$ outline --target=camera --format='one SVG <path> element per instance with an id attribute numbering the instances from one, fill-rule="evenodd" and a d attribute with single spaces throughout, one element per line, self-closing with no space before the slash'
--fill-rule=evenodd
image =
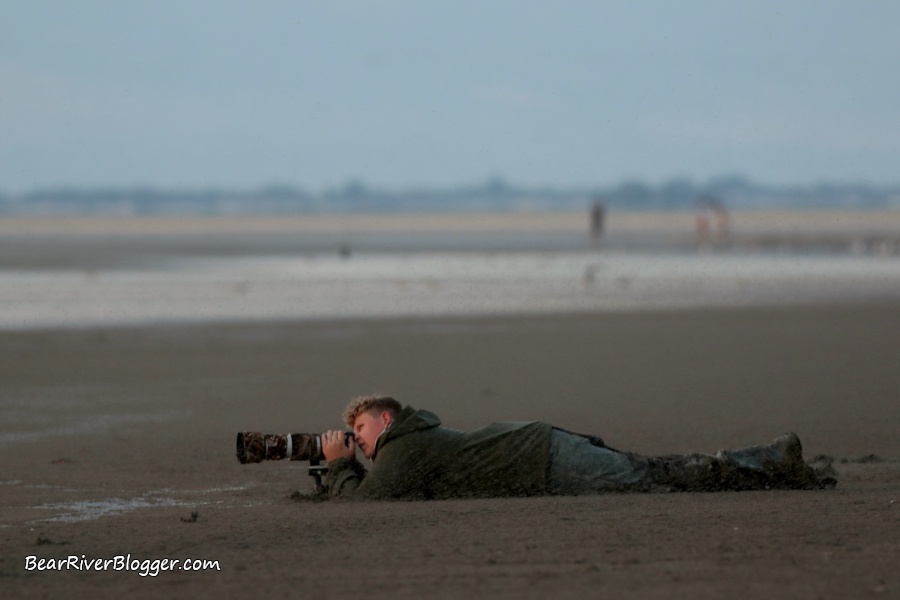
<path id="1" fill-rule="evenodd" d="M 325 488 L 321 479 L 328 471 L 328 467 L 320 463 L 326 459 L 322 450 L 322 443 L 321 434 L 313 433 L 271 434 L 263 434 L 259 432 L 247 431 L 237 433 L 236 448 L 237 458 L 241 464 L 258 463 L 267 460 L 278 460 L 285 459 L 301 461 L 305 460 L 309 461 L 309 475 L 314 477 L 314 489 L 317 494 L 324 494 Z M 345 444 L 356 437 L 352 432 L 345 432 Z"/>
<path id="2" fill-rule="evenodd" d="M 237 458 L 241 464 L 256 463 L 266 460 L 279 460 L 287 458 L 291 460 L 307 460 L 313 463 L 319 463 L 325 459 L 322 449 L 321 434 L 315 433 L 269 434 L 249 431 L 237 433 L 236 448 Z M 354 438 L 353 432 L 345 432 L 345 442 Z"/>

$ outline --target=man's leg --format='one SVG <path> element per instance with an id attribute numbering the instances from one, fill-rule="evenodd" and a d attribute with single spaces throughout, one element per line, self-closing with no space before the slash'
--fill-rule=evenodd
<path id="1" fill-rule="evenodd" d="M 656 487 L 653 480 L 653 471 L 648 464 L 637 457 L 602 447 L 592 445 L 588 439 L 560 431 L 554 430 L 551 437 L 550 466 L 548 473 L 548 493 L 559 495 L 574 495 L 620 491 L 650 491 Z"/>
<path id="2" fill-rule="evenodd" d="M 804 462 L 800 440 L 795 434 L 791 433 L 780 437 L 767 446 L 756 446 L 733 450 L 720 450 L 715 455 L 693 454 L 682 456 L 654 457 L 635 457 L 646 462 L 653 473 L 654 481 L 676 490 L 689 491 L 749 490 L 772 489 L 819 489 L 835 487 L 834 471 L 817 471 Z"/>
<path id="3" fill-rule="evenodd" d="M 801 445 L 796 435 L 789 434 L 776 439 L 773 444 L 719 452 L 715 455 L 695 454 L 679 456 L 645 457 L 592 446 L 585 440 L 555 430 L 551 442 L 551 462 L 548 487 L 551 493 L 568 495 L 614 491 L 711 491 L 767 489 L 809 489 L 833 487 L 836 482 L 830 473 L 818 473 L 803 462 Z"/>

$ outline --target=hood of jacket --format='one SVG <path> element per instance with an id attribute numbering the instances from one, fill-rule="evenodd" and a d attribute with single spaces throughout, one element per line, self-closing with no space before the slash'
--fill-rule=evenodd
<path id="1" fill-rule="evenodd" d="M 392 440 L 407 434 L 440 426 L 442 422 L 435 414 L 425 410 L 419 410 L 415 409 L 411 406 L 407 405 L 379 437 L 376 444 L 372 459 L 374 461 L 380 448 L 385 444 Z"/>

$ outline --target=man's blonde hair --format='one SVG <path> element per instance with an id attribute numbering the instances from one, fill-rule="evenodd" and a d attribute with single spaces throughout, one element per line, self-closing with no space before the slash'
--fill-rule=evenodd
<path id="1" fill-rule="evenodd" d="M 364 412 L 375 412 L 380 413 L 384 411 L 388 411 L 394 419 L 402 410 L 402 405 L 392 397 L 380 394 L 373 394 L 375 395 L 357 397 L 352 400 L 343 413 L 343 418 L 347 425 L 352 429 L 358 416 Z"/>

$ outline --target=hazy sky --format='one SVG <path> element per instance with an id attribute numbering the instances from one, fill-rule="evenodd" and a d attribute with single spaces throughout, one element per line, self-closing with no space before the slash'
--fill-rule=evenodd
<path id="1" fill-rule="evenodd" d="M 712 176 L 737 173 L 765 183 L 808 183 L 826 180 L 900 183 L 900 2 L 758 1 L 480 2 L 225 1 L 124 2 L 120 1 L 0 2 L 0 192 L 63 185 L 237 186 L 247 188 L 278 182 L 316 190 L 357 178 L 378 187 L 440 186 L 479 182 L 495 174 L 517 183 L 559 186 L 604 185 L 632 177 L 657 182 L 682 175 L 703 181 Z"/>

